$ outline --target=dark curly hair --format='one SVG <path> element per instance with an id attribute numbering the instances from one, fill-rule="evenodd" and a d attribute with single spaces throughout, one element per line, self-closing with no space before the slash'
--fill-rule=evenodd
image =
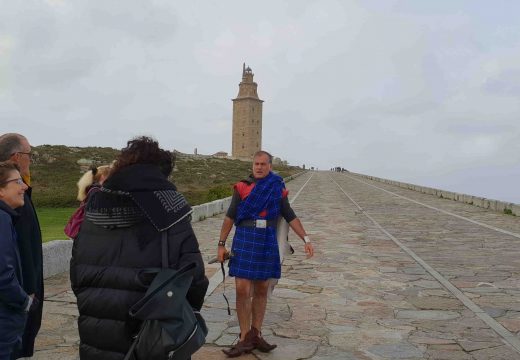
<path id="1" fill-rule="evenodd" d="M 128 141 L 126 147 L 122 149 L 115 162 L 112 168 L 112 174 L 117 172 L 126 167 L 135 164 L 151 164 L 156 165 L 160 168 L 162 173 L 167 177 L 171 174 L 174 166 L 175 157 L 171 152 L 160 148 L 158 142 L 153 138 L 145 136 L 140 136 Z"/>
<path id="2" fill-rule="evenodd" d="M 159 164 L 158 164 L 160 168 L 162 173 L 168 178 L 171 174 L 175 165 L 175 154 L 169 151 L 161 149 L 160 152 L 161 154 L 159 160 Z"/>

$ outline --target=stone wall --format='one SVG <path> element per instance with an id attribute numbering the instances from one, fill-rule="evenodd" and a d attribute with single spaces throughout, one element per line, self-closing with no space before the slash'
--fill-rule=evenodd
<path id="1" fill-rule="evenodd" d="M 495 211 L 502 213 L 511 212 L 512 215 L 520 216 L 520 205 L 518 204 L 512 203 L 465 194 L 448 191 L 434 188 L 426 187 L 408 183 L 385 179 L 367 175 L 354 173 L 349 173 L 351 174 L 371 180 L 396 186 L 419 192 L 436 196 L 440 198 L 461 202 L 471 205 Z"/>

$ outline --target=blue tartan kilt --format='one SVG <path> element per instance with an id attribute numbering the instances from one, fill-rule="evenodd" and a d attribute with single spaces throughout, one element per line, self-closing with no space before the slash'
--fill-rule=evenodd
<path id="1" fill-rule="evenodd" d="M 234 276 L 251 280 L 266 280 L 272 278 L 279 279 L 281 276 L 281 268 L 278 245 L 276 237 L 276 228 L 264 228 L 246 227 L 238 226 L 235 230 L 229 264 L 229 276 Z"/>

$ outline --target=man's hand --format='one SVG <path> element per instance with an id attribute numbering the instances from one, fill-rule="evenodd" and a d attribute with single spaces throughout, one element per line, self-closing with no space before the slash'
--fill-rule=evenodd
<path id="1" fill-rule="evenodd" d="M 28 295 L 30 299 L 26 309 L 25 308 L 25 312 L 28 312 L 33 311 L 38 308 L 38 307 L 40 303 L 39 299 L 36 297 L 34 293 L 29 295 Z"/>
<path id="2" fill-rule="evenodd" d="M 36 310 L 39 306 L 40 304 L 40 300 L 33 294 L 29 296 L 31 296 L 33 300 L 29 310 L 29 312 Z"/>
<path id="3" fill-rule="evenodd" d="M 228 259 L 229 257 L 229 252 L 226 248 L 225 246 L 218 246 L 218 250 L 217 255 L 218 261 L 221 263 Z"/>
<path id="4" fill-rule="evenodd" d="M 312 243 L 308 242 L 310 243 L 305 243 L 305 253 L 307 254 L 307 258 L 309 258 L 313 256 L 314 254 L 314 250 L 312 244 Z"/>

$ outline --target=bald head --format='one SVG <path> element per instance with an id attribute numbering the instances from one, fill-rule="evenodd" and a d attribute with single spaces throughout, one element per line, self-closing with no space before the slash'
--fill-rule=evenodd
<path id="1" fill-rule="evenodd" d="M 22 135 L 14 133 L 8 133 L 0 136 L 0 161 L 6 161 L 8 160 L 18 165 L 21 175 L 28 178 L 30 173 L 29 169 L 31 161 L 31 147 L 27 139 Z"/>

